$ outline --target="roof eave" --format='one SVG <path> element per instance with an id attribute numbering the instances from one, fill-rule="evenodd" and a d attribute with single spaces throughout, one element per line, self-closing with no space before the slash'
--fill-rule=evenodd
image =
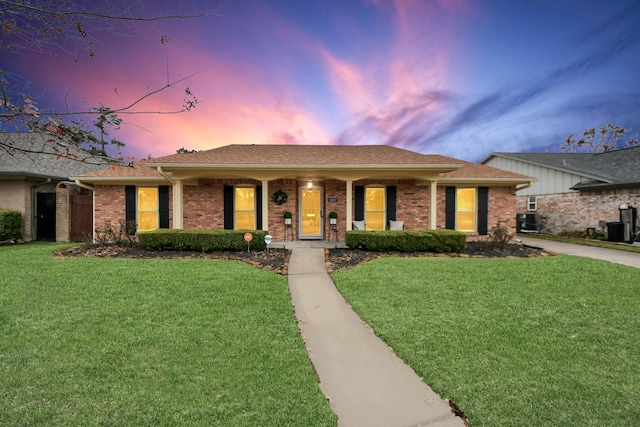
<path id="1" fill-rule="evenodd" d="M 206 163 L 168 163 L 147 161 L 145 165 L 149 167 L 161 167 L 166 171 L 173 169 L 257 169 L 366 169 L 386 169 L 390 170 L 397 169 L 424 169 L 428 170 L 437 169 L 447 169 L 451 171 L 461 168 L 465 164 L 364 164 L 228 164 Z"/>

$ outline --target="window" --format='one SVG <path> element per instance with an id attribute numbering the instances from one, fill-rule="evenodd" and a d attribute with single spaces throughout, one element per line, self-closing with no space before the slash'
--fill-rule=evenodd
<path id="1" fill-rule="evenodd" d="M 245 229 L 252 230 L 256 229 L 256 215 L 255 192 L 255 187 L 235 187 L 235 204 L 234 202 L 235 209 L 234 215 L 235 223 L 235 229 Z"/>
<path id="2" fill-rule="evenodd" d="M 476 188 L 458 188 L 456 191 L 456 228 L 458 231 L 469 232 L 476 230 Z"/>
<path id="3" fill-rule="evenodd" d="M 366 187 L 365 192 L 365 222 L 367 230 L 385 230 L 385 213 L 386 215 L 385 191 L 385 187 Z"/>
<path id="4" fill-rule="evenodd" d="M 149 188 L 139 187 L 137 190 L 137 208 L 138 230 L 141 231 L 146 231 L 158 229 L 159 217 L 158 188 Z"/>
<path id="5" fill-rule="evenodd" d="M 531 211 L 536 211 L 537 209 L 537 203 L 536 196 L 529 196 L 528 199 L 528 210 Z"/>

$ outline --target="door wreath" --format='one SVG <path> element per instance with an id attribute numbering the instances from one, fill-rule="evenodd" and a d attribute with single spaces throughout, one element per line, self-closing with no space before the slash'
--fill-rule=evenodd
<path id="1" fill-rule="evenodd" d="M 273 202 L 277 205 L 281 205 L 285 203 L 286 202 L 288 198 L 287 194 L 283 191 L 280 189 L 273 193 L 272 198 Z"/>

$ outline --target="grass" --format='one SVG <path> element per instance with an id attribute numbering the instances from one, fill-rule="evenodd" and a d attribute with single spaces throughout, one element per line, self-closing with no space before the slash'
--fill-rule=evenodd
<path id="1" fill-rule="evenodd" d="M 640 417 L 640 314 L 640 276 L 634 268 L 579 257 L 557 256 L 528 259 L 382 258 L 332 275 L 339 289 L 361 317 L 441 396 L 451 398 L 467 414 L 473 426 L 636 426 Z"/>
<path id="2" fill-rule="evenodd" d="M 543 240 L 548 240 L 567 243 L 577 244 L 587 246 L 599 247 L 603 248 L 612 249 L 630 252 L 640 253 L 640 247 L 626 244 L 609 243 L 609 242 L 593 239 L 588 239 L 570 238 L 553 235 L 539 234 L 529 233 L 531 234 L 523 234 L 518 236 L 530 238 L 535 238 Z"/>
<path id="3" fill-rule="evenodd" d="M 336 426 L 336 420 L 319 386 L 294 320 L 286 278 L 233 261 L 104 259 L 92 258 L 53 258 L 51 253 L 55 246 L 48 243 L 0 247 L 0 425 L 92 425 L 129 426 L 133 425 Z"/>

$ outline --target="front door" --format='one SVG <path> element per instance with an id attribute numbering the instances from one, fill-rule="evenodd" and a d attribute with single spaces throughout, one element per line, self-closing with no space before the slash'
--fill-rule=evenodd
<path id="1" fill-rule="evenodd" d="M 46 241 L 56 241 L 56 193 L 37 193 L 36 208 L 37 215 L 36 220 L 36 235 L 37 240 Z"/>
<path id="2" fill-rule="evenodd" d="M 323 239 L 323 222 L 322 189 L 308 189 L 303 186 L 300 190 L 300 194 L 299 198 L 300 202 L 299 210 L 300 214 L 299 235 L 301 239 Z"/>

